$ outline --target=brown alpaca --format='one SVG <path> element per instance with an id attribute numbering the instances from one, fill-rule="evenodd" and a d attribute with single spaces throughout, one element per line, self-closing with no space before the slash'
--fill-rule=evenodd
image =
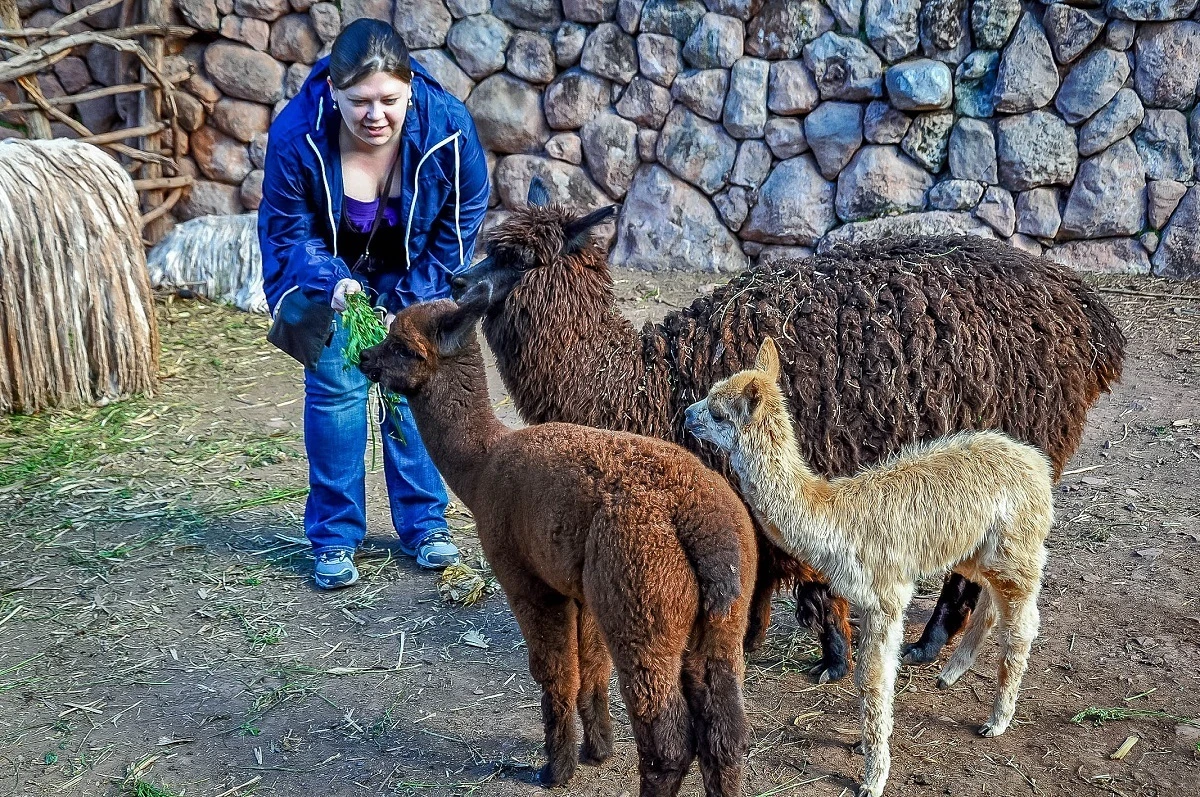
<path id="1" fill-rule="evenodd" d="M 799 452 L 785 398 L 778 387 L 780 365 L 773 339 L 765 338 L 754 369 L 743 371 L 715 385 L 705 399 L 688 408 L 686 425 L 693 434 L 727 452 L 743 491 L 773 542 L 819 567 L 837 594 L 851 601 L 864 617 L 856 679 L 861 696 L 866 778 L 859 795 L 880 797 L 889 773 L 893 699 L 903 631 L 903 616 L 919 577 L 953 568 L 987 586 L 961 644 L 942 671 L 938 685 L 951 685 L 971 667 L 980 645 L 998 619 L 1002 632 L 998 689 L 992 712 L 979 734 L 990 737 L 1004 733 L 1013 718 L 1020 685 L 1039 623 L 1037 601 L 1046 554 L 1044 543 L 1053 523 L 1051 464 L 1042 452 L 995 431 L 961 432 L 903 448 L 899 454 L 851 477 L 827 480 L 814 473 Z"/>
<path id="2" fill-rule="evenodd" d="M 560 785 L 571 778 L 579 759 L 573 713 L 577 709 L 583 724 L 583 762 L 597 765 L 612 753 L 612 736 L 608 705 L 608 680 L 614 663 L 638 748 L 642 795 L 674 795 L 697 753 L 708 796 L 738 797 L 748 733 L 740 692 L 744 671 L 742 648 L 757 556 L 752 522 L 744 505 L 725 480 L 684 449 L 660 440 L 560 423 L 510 430 L 497 419 L 490 406 L 481 352 L 473 331 L 482 309 L 442 301 L 408 307 L 397 316 L 385 341 L 361 354 L 362 372 L 386 389 L 408 396 L 415 421 L 438 469 L 475 516 L 479 538 L 527 642 L 531 675 L 541 684 L 547 763 L 539 775 L 543 785 Z"/>
<path id="3" fill-rule="evenodd" d="M 747 271 L 691 306 L 637 332 L 616 307 L 604 250 L 591 239 L 589 227 L 605 218 L 607 210 L 581 217 L 545 201 L 545 190 L 535 183 L 530 189 L 531 207 L 516 210 L 489 234 L 488 257 L 464 274 L 455 289 L 461 295 L 485 294 L 492 303 L 483 326 L 506 387 L 526 422 L 564 421 L 661 437 L 691 447 L 707 464 L 730 474 L 724 458 L 688 439 L 682 428 L 685 407 L 704 396 L 713 383 L 751 365 L 762 338 L 773 336 L 784 354 L 783 389 L 792 411 L 802 452 L 817 472 L 828 477 L 852 474 L 916 441 L 963 429 L 996 428 L 1047 453 L 1058 475 L 1079 444 L 1089 407 L 1119 379 L 1125 338 L 1101 299 L 1069 269 L 994 241 L 971 237 L 937 237 L 870 242 L 787 264 Z M 821 584 L 817 572 L 763 544 L 747 642 L 752 649 L 765 635 L 772 593 L 782 578 L 795 580 L 799 621 L 819 632 L 825 651 L 818 673 L 836 679 L 848 671 L 848 606 Z M 965 623 L 980 588 L 959 575 L 951 575 L 920 641 L 906 650 L 906 662 L 929 662 Z"/>

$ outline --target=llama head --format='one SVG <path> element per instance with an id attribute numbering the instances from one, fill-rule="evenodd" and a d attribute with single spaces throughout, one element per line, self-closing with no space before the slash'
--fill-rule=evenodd
<path id="1" fill-rule="evenodd" d="M 616 206 L 607 206 L 582 216 L 550 200 L 549 194 L 542 180 L 536 176 L 531 180 L 526 207 L 513 210 L 508 218 L 496 225 L 487 235 L 485 258 L 451 280 L 455 298 L 461 301 L 485 301 L 489 310 L 500 307 L 512 291 L 530 274 L 545 269 L 562 269 L 567 261 L 580 262 L 587 267 L 607 270 L 603 252 L 595 251 L 592 230 L 615 214 Z M 585 252 L 591 255 L 580 259 Z"/>
<path id="2" fill-rule="evenodd" d="M 699 439 L 710 442 L 723 451 L 730 452 L 738 447 L 741 439 L 780 412 L 786 413 L 783 396 L 778 384 L 780 369 L 778 350 L 772 338 L 766 337 L 759 348 L 754 368 L 739 372 L 715 384 L 706 398 L 691 405 L 685 413 L 685 429 Z"/>
<path id="3" fill-rule="evenodd" d="M 418 394 L 438 372 L 441 366 L 467 349 L 474 340 L 474 329 L 484 309 L 480 303 L 456 304 L 448 299 L 411 305 L 396 316 L 384 341 L 363 351 L 360 357 L 360 370 L 373 382 L 377 382 L 388 392 L 409 396 Z"/>

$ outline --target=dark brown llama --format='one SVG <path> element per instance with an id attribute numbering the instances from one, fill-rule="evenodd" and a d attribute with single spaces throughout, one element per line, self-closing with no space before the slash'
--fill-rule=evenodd
<path id="1" fill-rule="evenodd" d="M 771 335 L 779 344 L 784 370 L 783 384 L 805 458 L 825 477 L 850 475 L 913 442 L 960 430 L 996 428 L 1047 452 L 1058 476 L 1079 443 L 1089 407 L 1120 377 L 1125 338 L 1098 296 L 1069 269 L 994 241 L 966 236 L 873 241 L 800 261 L 746 271 L 710 295 L 637 332 L 616 308 L 604 250 L 593 240 L 589 229 L 611 215 L 607 208 L 582 217 L 546 202 L 545 191 L 535 180 L 530 189 L 530 207 L 516 210 L 490 233 L 486 258 L 455 281 L 459 296 L 485 296 L 491 304 L 483 326 L 506 387 L 523 418 L 532 424 L 555 420 L 652 435 L 688 445 L 710 464 L 729 474 L 723 458 L 683 435 L 684 410 L 714 383 L 752 365 L 760 341 Z M 848 669 L 848 606 L 829 591 L 816 572 L 762 541 L 747 647 L 761 643 L 769 619 L 771 594 L 783 579 L 795 581 L 798 619 L 818 632 L 825 650 L 819 677 L 841 678 Z M 906 662 L 929 662 L 962 627 L 980 591 L 977 585 L 951 574 L 921 640 L 906 649 Z"/>
<path id="2" fill-rule="evenodd" d="M 396 316 L 385 342 L 362 353 L 362 372 L 386 389 L 408 396 L 415 421 L 438 469 L 475 516 L 479 538 L 527 642 L 530 671 L 541 687 L 547 763 L 539 775 L 543 785 L 559 785 L 570 779 L 580 758 L 573 716 L 577 709 L 583 724 L 582 758 L 586 764 L 603 762 L 613 751 L 607 687 L 613 662 L 636 739 L 643 797 L 674 795 L 697 753 L 707 795 L 738 797 L 749 735 L 742 703 L 742 647 L 756 567 L 755 531 L 745 506 L 724 480 L 682 447 L 656 439 L 560 423 L 510 430 L 496 418 L 489 403 L 483 359 L 473 330 L 483 309 L 443 301 L 409 307 Z"/>

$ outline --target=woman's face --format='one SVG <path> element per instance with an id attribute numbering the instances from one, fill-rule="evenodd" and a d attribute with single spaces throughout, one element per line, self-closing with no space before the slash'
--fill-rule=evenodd
<path id="1" fill-rule="evenodd" d="M 344 90 L 339 90 L 331 86 L 338 108 L 348 129 L 354 137 L 365 143 L 378 146 L 388 143 L 402 129 L 411 92 L 410 84 L 386 72 L 377 72 Z"/>

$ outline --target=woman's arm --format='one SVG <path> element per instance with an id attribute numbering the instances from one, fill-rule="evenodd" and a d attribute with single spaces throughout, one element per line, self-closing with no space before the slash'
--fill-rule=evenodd
<path id="1" fill-rule="evenodd" d="M 326 213 L 324 191 L 310 191 L 307 183 L 311 168 L 303 162 L 297 149 L 305 140 L 276 143 L 273 137 L 268 143 L 263 189 L 263 198 L 258 211 L 258 230 L 263 263 L 264 290 L 272 311 L 284 293 L 298 285 L 311 300 L 331 303 L 338 282 L 352 277 L 349 270 L 318 231 L 317 214 Z"/>

